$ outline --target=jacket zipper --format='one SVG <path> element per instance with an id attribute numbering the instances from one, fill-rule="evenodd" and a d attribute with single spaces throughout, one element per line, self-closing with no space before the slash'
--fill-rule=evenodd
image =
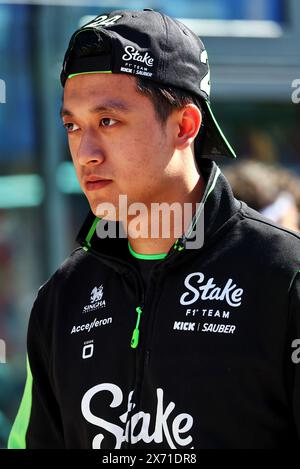
<path id="1" fill-rule="evenodd" d="M 138 353 L 136 350 L 136 374 L 134 390 L 133 394 L 134 398 L 135 409 L 138 413 L 140 410 L 140 395 L 143 385 L 144 379 L 144 375 L 145 367 L 148 366 L 150 358 L 150 352 L 149 348 L 151 340 L 155 311 L 152 300 L 151 303 L 144 304 L 144 303 L 136 308 L 137 315 L 137 319 L 136 326 L 133 332 L 132 338 L 135 340 L 131 347 L 136 348 L 138 344 L 139 334 L 139 327 L 141 316 L 144 311 L 144 307 L 147 306 L 147 331 L 144 326 L 143 332 L 144 334 L 143 338 L 143 342 L 140 353 L 141 353 L 140 360 L 138 360 Z M 130 416 L 128 445 L 127 443 L 126 448 L 132 448 L 131 431 L 132 426 L 131 423 L 131 414 Z M 152 286 L 148 291 L 147 297 L 152 299 L 151 295 L 154 287 Z M 153 271 L 151 277 L 153 276 Z"/>
<path id="2" fill-rule="evenodd" d="M 137 407 L 138 401 L 134 402 L 137 396 L 138 388 L 138 375 L 139 371 L 138 354 L 137 348 L 139 344 L 140 326 L 141 319 L 145 304 L 145 296 L 144 287 L 138 270 L 127 262 L 117 259 L 117 261 L 123 264 L 133 272 L 137 281 L 137 287 L 140 297 L 140 301 L 138 305 L 135 309 L 137 315 L 135 327 L 133 331 L 129 346 L 135 351 L 135 368 L 134 387 L 132 397 L 132 404 L 136 404 Z M 127 449 L 132 447 L 131 433 L 132 425 L 132 415 L 133 405 L 128 413 L 124 427 L 125 433 L 128 422 L 129 422 L 128 435 L 127 433 L 128 441 L 124 442 L 123 448 Z M 179 240 L 173 245 L 173 249 L 167 258 L 173 257 L 176 251 L 182 251 L 184 247 L 182 240 Z M 149 362 L 150 352 L 147 348 L 145 342 L 144 357 L 141 357 L 141 363 L 143 363 L 143 368 Z M 85 250 L 95 256 L 96 258 L 101 259 L 101 256 L 88 245 Z M 149 325 L 152 330 L 154 318 L 152 318 Z M 152 333 L 149 329 L 147 336 L 151 338 Z M 140 389 L 142 386 L 143 377 L 140 385 Z M 145 341 L 146 339 L 146 333 L 145 335 Z M 143 372 L 141 368 L 141 372 Z"/>
<path id="3" fill-rule="evenodd" d="M 137 318 L 136 323 L 129 346 L 134 350 L 136 349 L 139 343 L 140 324 L 141 316 L 144 307 L 145 297 L 144 287 L 139 273 L 137 269 L 125 261 L 121 261 L 117 259 L 118 263 L 125 264 L 127 268 L 134 272 L 135 277 L 137 281 L 137 287 L 138 293 L 140 297 L 140 304 L 136 308 Z M 125 449 L 130 448 L 131 444 L 131 417 L 133 406 L 129 412 L 128 412 L 126 421 L 124 427 L 125 432 L 129 420 L 128 441 L 125 441 L 125 444 L 121 447 Z M 137 352 L 136 350 L 135 361 L 135 375 L 133 384 L 134 386 L 132 397 L 132 402 L 136 395 L 137 385 L 138 365 L 138 361 Z M 91 254 L 100 260 L 102 256 L 98 254 L 94 249 L 90 247 L 86 247 L 85 251 Z M 104 257 L 107 257 L 105 255 L 101 255 Z"/>
<path id="4" fill-rule="evenodd" d="M 132 348 L 137 348 L 139 341 L 139 336 L 140 330 L 139 332 L 139 327 L 141 316 L 143 309 L 143 305 L 136 307 L 137 317 L 136 325 L 132 335 L 131 344 L 130 344 Z"/>

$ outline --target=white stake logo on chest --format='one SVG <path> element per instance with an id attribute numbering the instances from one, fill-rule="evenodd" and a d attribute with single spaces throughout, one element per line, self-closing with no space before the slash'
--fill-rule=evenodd
<path id="1" fill-rule="evenodd" d="M 205 283 L 205 275 L 200 272 L 195 272 L 188 275 L 185 279 L 184 284 L 188 291 L 183 293 L 180 298 L 180 304 L 185 306 L 195 303 L 199 298 L 202 300 L 209 300 L 226 301 L 229 306 L 236 307 L 241 306 L 241 300 L 243 292 L 243 288 L 238 288 L 231 278 L 229 278 L 223 288 L 218 286 L 214 282 L 214 278 L 209 278 Z M 196 285 L 200 283 L 200 286 Z"/>

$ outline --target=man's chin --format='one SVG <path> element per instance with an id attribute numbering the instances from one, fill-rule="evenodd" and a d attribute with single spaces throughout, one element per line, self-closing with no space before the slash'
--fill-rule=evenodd
<path id="1" fill-rule="evenodd" d="M 107 220 L 105 221 L 115 222 L 119 221 L 117 216 L 115 216 L 106 212 L 94 210 L 92 209 L 93 214 L 100 219 Z"/>
<path id="2" fill-rule="evenodd" d="M 107 204 L 107 206 L 105 209 L 105 204 L 101 203 L 101 204 L 97 205 L 93 204 L 90 204 L 90 207 L 94 215 L 100 219 L 101 219 L 113 222 L 119 221 L 118 215 L 118 211 L 112 207 L 113 204 Z"/>
<path id="3" fill-rule="evenodd" d="M 128 217 L 128 196 L 120 194 L 119 198 L 113 197 L 110 198 L 110 201 L 106 200 L 93 200 L 89 200 L 90 207 L 94 214 L 99 218 L 104 219 L 108 221 L 120 222 L 126 220 Z"/>
<path id="4" fill-rule="evenodd" d="M 117 221 L 118 219 L 117 215 L 117 211 L 113 203 L 107 201 L 99 200 L 100 199 L 96 200 L 90 200 L 92 199 L 87 197 L 90 208 L 94 215 L 100 219 L 105 219 L 109 221 Z"/>

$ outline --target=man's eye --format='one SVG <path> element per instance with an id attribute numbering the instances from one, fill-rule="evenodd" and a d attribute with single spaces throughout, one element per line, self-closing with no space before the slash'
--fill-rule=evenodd
<path id="1" fill-rule="evenodd" d="M 113 125 L 118 122 L 117 120 L 110 118 L 102 118 L 100 122 L 101 126 L 105 127 L 109 127 Z"/>
<path id="2" fill-rule="evenodd" d="M 64 123 L 63 125 L 67 131 L 67 132 L 71 133 L 74 132 L 74 131 L 79 129 L 79 126 L 75 125 L 77 124 L 71 123 Z"/>

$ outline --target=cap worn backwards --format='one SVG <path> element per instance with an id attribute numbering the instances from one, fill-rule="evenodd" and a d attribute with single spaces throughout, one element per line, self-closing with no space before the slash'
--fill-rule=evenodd
<path id="1" fill-rule="evenodd" d="M 144 78 L 169 87 L 174 87 L 186 90 L 200 99 L 204 108 L 206 119 L 206 132 L 202 135 L 201 154 L 210 156 L 221 155 L 235 157 L 235 153 L 224 136 L 213 114 L 209 103 L 210 89 L 210 73 L 207 53 L 203 43 L 198 36 L 180 22 L 156 11 L 146 9 L 138 11 L 127 10 L 123 11 L 119 10 L 100 15 L 73 33 L 65 55 L 61 77 L 62 86 L 64 86 L 67 79 L 79 74 L 94 73 L 124 73 L 134 76 Z M 72 54 L 79 36 L 85 31 L 92 31 L 99 35 L 108 37 L 111 45 L 111 52 L 89 57 L 74 58 Z"/>

